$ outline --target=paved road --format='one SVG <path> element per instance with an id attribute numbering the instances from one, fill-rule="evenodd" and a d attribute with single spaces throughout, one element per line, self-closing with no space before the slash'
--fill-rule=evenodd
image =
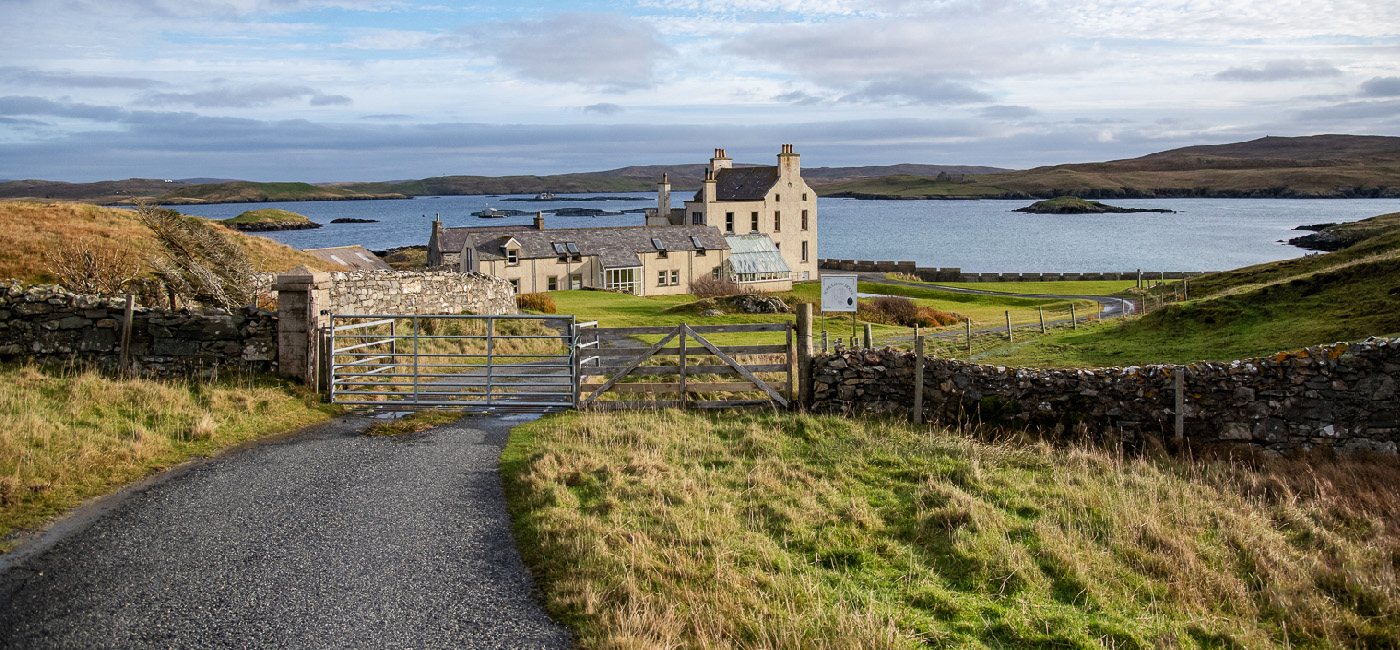
<path id="1" fill-rule="evenodd" d="M 516 417 L 473 417 L 426 432 L 391 438 L 358 437 L 366 420 L 347 417 L 304 433 L 200 463 L 70 518 L 67 530 L 25 546 L 5 558 L 0 574 L 0 648 L 568 648 L 570 636 L 543 613 L 533 584 L 514 547 L 497 471 L 500 450 Z"/>

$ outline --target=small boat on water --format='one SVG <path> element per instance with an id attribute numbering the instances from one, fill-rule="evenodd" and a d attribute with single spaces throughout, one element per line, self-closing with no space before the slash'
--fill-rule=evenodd
<path id="1" fill-rule="evenodd" d="M 481 218 L 504 218 L 506 215 L 504 211 L 493 209 L 488 207 L 474 214 L 474 215 Z"/>
<path id="2" fill-rule="evenodd" d="M 546 191 L 539 193 L 535 196 L 535 200 L 553 200 L 557 197 L 555 193 Z"/>

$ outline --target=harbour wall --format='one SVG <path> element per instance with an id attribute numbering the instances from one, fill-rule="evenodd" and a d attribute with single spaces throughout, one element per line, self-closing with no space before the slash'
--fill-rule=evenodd
<path id="1" fill-rule="evenodd" d="M 852 272 L 899 272 L 915 276 L 926 282 L 952 282 L 965 283 L 988 282 L 1031 282 L 1120 280 L 1143 281 L 1176 280 L 1199 276 L 1204 272 L 1176 271 L 1073 272 L 1053 273 L 965 273 L 958 267 L 945 268 L 919 267 L 914 261 L 891 261 L 819 259 L 819 266 L 821 270 Z"/>

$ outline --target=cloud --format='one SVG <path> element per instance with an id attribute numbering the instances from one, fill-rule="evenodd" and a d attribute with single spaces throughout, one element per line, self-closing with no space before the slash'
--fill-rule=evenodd
<path id="1" fill-rule="evenodd" d="M 73 88 L 100 88 L 147 89 L 168 84 L 156 80 L 132 77 L 93 75 L 64 72 L 47 71 L 15 67 L 0 67 L 0 78 L 11 83 L 55 86 Z"/>
<path id="2" fill-rule="evenodd" d="M 859 85 L 856 90 L 842 97 L 842 101 L 867 102 L 890 102 L 933 106 L 965 104 L 994 101 L 992 96 L 974 89 L 964 83 L 928 75 L 908 75 Z"/>
<path id="3" fill-rule="evenodd" d="M 1376 77 L 1362 83 L 1360 87 L 1360 95 L 1368 97 L 1389 97 L 1400 96 L 1400 77 Z"/>
<path id="4" fill-rule="evenodd" d="M 46 116 L 75 118 L 108 123 L 124 121 L 130 117 L 130 111 L 116 107 L 91 105 L 82 103 L 58 102 L 35 96 L 0 96 L 0 116 Z"/>
<path id="5" fill-rule="evenodd" d="M 1308 121 L 1356 120 L 1392 119 L 1400 117 L 1400 100 L 1387 100 L 1383 101 L 1360 101 L 1348 102 L 1330 106 L 1301 111 L 1297 115 L 1299 120 Z"/>
<path id="6" fill-rule="evenodd" d="M 207 108 L 249 108 L 263 106 L 286 100 L 298 100 L 304 97 L 310 97 L 310 106 L 349 105 L 352 100 L 344 95 L 326 95 L 310 87 L 275 84 L 256 84 L 247 86 L 214 88 L 210 90 L 186 93 L 149 93 L 141 99 L 141 104 L 157 106 L 181 104 Z"/>
<path id="7" fill-rule="evenodd" d="M 790 92 L 777 95 L 772 98 L 774 101 L 804 105 L 809 105 L 821 103 L 828 100 L 825 97 L 813 95 L 800 90 Z"/>
<path id="8" fill-rule="evenodd" d="M 503 67 L 529 79 L 557 83 L 576 83 L 617 91 L 650 88 L 656 84 L 656 67 L 662 60 L 675 56 L 676 52 L 658 39 L 647 25 L 635 19 L 620 15 L 584 13 L 563 13 L 536 19 L 466 26 L 458 29 L 455 35 L 441 40 L 443 46 L 461 48 L 492 57 Z"/>
<path id="9" fill-rule="evenodd" d="M 1256 68 L 1240 67 L 1232 68 L 1216 73 L 1213 78 L 1221 81 L 1266 82 L 1341 76 L 1342 72 L 1338 69 L 1325 61 L 1291 60 L 1273 60 L 1265 63 L 1262 67 Z"/>
<path id="10" fill-rule="evenodd" d="M 623 113 L 626 110 L 621 106 L 611 103 L 604 102 L 585 106 L 581 109 L 585 112 L 595 113 L 603 115 L 615 115 Z"/>
<path id="11" fill-rule="evenodd" d="M 352 99 L 344 95 L 328 95 L 318 94 L 311 97 L 309 104 L 312 106 L 348 105 L 352 103 Z"/>
<path id="12" fill-rule="evenodd" d="M 1037 115 L 1038 111 L 1029 107 L 1023 106 L 1001 105 L 986 106 L 979 112 L 979 116 L 987 119 L 1002 120 L 1019 120 Z"/>
<path id="13" fill-rule="evenodd" d="M 407 114 L 393 113 L 386 113 L 382 114 L 372 114 L 361 116 L 361 120 L 374 120 L 397 121 L 410 119 L 412 116 Z"/>

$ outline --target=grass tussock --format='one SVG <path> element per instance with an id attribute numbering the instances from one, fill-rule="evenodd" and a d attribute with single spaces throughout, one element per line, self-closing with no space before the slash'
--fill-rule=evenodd
<path id="1" fill-rule="evenodd" d="M 544 419 L 517 429 L 502 461 L 520 547 L 542 584 L 551 613 L 571 627 L 583 648 L 796 648 L 1049 647 L 1184 648 L 1393 647 L 1400 622 L 1400 538 L 1393 505 L 1400 496 L 1400 466 L 1394 458 L 1351 462 L 1285 461 L 1258 466 L 1134 458 L 1092 449 L 982 442 L 942 430 L 919 430 L 901 423 L 756 413 L 722 414 L 656 411 L 576 414 Z"/>
<path id="2" fill-rule="evenodd" d="M 0 539 L 17 529 L 29 528 L 88 499 L 109 492 L 150 473 L 233 444 L 326 419 L 333 412 L 313 395 L 271 378 L 239 376 L 211 382 L 113 378 L 97 372 L 10 365 L 0 368 Z"/>
<path id="3" fill-rule="evenodd" d="M 959 324 L 965 319 L 962 315 L 917 305 L 913 299 L 897 296 L 881 296 L 859 301 L 857 317 L 864 322 L 910 327 L 941 327 Z"/>
<path id="4" fill-rule="evenodd" d="M 519 309 L 535 313 L 546 314 L 553 314 L 557 313 L 557 307 L 553 299 L 546 293 L 528 293 L 517 295 L 516 300 Z"/>
<path id="5" fill-rule="evenodd" d="M 377 422 L 367 427 L 363 434 L 367 436 L 392 436 L 423 431 L 439 425 L 455 421 L 463 415 L 459 412 L 436 410 L 425 410 L 413 413 L 407 416 L 381 422 Z"/>

